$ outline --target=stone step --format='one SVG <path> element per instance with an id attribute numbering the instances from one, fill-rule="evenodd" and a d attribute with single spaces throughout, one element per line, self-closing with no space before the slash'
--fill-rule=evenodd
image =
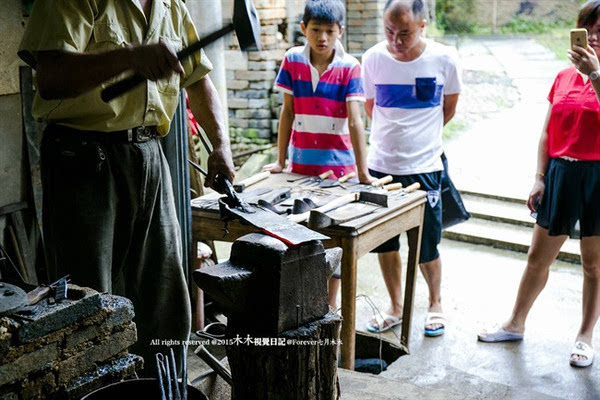
<path id="1" fill-rule="evenodd" d="M 526 253 L 530 247 L 533 230 L 532 228 L 511 223 L 492 221 L 474 217 L 463 223 L 454 226 L 444 231 L 443 236 L 444 238 L 477 244 L 485 245 L 497 248 L 512 250 Z M 567 239 L 560 252 L 557 258 L 560 260 L 575 263 L 580 263 L 580 254 L 579 241 L 571 239 Z"/>
<path id="2" fill-rule="evenodd" d="M 473 217 L 493 221 L 523 226 L 533 228 L 535 223 L 535 219 L 531 217 L 530 212 L 525 203 L 520 200 L 486 195 L 470 192 L 460 192 L 466 208 Z"/>

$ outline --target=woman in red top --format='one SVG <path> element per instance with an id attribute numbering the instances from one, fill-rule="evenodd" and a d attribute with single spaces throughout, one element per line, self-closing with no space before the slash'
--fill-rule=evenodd
<path id="1" fill-rule="evenodd" d="M 600 53 L 600 0 L 586 2 L 579 13 L 577 26 L 589 30 L 589 45 L 587 49 L 577 47 L 568 51 L 570 60 L 576 65 L 560 72 L 553 85 L 548 98 L 551 103 L 539 144 L 536 180 L 534 184 L 527 203 L 532 212 L 537 212 L 537 222 L 535 226 L 526 269 L 522 277 L 517 297 L 511 317 L 495 332 L 482 332 L 478 337 L 480 341 L 496 342 L 522 339 L 527 315 L 537 297 L 544 287 L 548 278 L 550 266 L 554 261 L 567 237 L 581 236 L 581 259 L 584 273 L 583 290 L 583 318 L 571 355 L 570 362 L 572 366 L 587 367 L 593 363 L 594 353 L 591 345 L 593 330 L 600 314 L 600 105 L 596 93 L 600 93 L 600 68 L 596 52 Z M 580 236 L 576 231 L 576 222 L 580 224 Z"/>

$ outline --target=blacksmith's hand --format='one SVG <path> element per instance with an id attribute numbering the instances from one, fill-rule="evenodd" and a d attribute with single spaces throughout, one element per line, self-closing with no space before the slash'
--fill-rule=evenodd
<path id="1" fill-rule="evenodd" d="M 145 78 L 154 81 L 171 76 L 173 73 L 184 74 L 183 68 L 177 57 L 176 52 L 164 41 L 161 38 L 158 43 L 131 47 L 131 58 L 132 68 L 139 74 Z"/>
<path id="2" fill-rule="evenodd" d="M 229 146 L 219 146 L 214 148 L 207 161 L 208 170 L 204 185 L 218 191 L 222 190 L 222 188 L 217 188 L 215 184 L 215 176 L 219 173 L 232 183 L 234 181 L 235 175 L 232 155 Z"/>

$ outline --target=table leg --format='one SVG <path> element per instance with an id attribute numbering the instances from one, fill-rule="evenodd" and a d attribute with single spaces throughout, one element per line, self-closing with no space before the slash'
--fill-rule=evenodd
<path id="1" fill-rule="evenodd" d="M 407 231 L 408 243 L 408 258 L 406 274 L 406 281 L 403 311 L 403 317 L 401 337 L 401 345 L 405 347 L 409 352 L 409 343 L 412 313 L 417 273 L 419 262 L 422 231 L 422 223 L 420 225 Z"/>
<path id="2" fill-rule="evenodd" d="M 341 367 L 345 369 L 354 370 L 355 354 L 355 322 L 356 300 L 356 285 L 357 267 L 356 238 L 350 238 L 346 239 L 342 239 L 342 244 L 343 254 L 341 262 L 342 278 L 341 284 L 342 296 L 342 315 L 343 319 L 341 333 Z"/>

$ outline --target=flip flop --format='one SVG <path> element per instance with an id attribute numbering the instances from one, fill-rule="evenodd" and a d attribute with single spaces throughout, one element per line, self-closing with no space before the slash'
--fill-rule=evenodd
<path id="1" fill-rule="evenodd" d="M 375 316 L 375 321 L 372 320 L 368 322 L 366 326 L 366 330 L 373 333 L 381 333 L 386 331 L 397 325 L 402 323 L 402 317 L 395 316 L 384 312 L 379 315 Z M 381 329 L 378 327 L 382 327 Z"/>
<path id="2" fill-rule="evenodd" d="M 586 360 L 574 360 L 570 359 L 570 365 L 577 367 L 586 367 L 590 366 L 593 362 L 594 356 L 594 351 L 593 347 L 581 341 L 577 341 L 574 346 L 571 352 L 571 356 L 576 355 L 586 357 Z"/>
<path id="3" fill-rule="evenodd" d="M 425 336 L 431 337 L 435 337 L 443 335 L 445 331 L 445 325 L 447 321 L 443 313 L 432 312 L 428 312 L 426 318 L 425 327 L 432 324 L 441 324 L 442 326 L 436 329 L 429 329 L 425 328 L 424 331 Z"/>
<path id="4" fill-rule="evenodd" d="M 515 333 L 507 331 L 501 327 L 494 332 L 488 332 L 484 329 L 482 333 L 478 334 L 478 340 L 484 342 L 491 342 L 489 343 L 512 341 L 518 341 L 523 339 L 524 335 L 523 333 Z"/>

